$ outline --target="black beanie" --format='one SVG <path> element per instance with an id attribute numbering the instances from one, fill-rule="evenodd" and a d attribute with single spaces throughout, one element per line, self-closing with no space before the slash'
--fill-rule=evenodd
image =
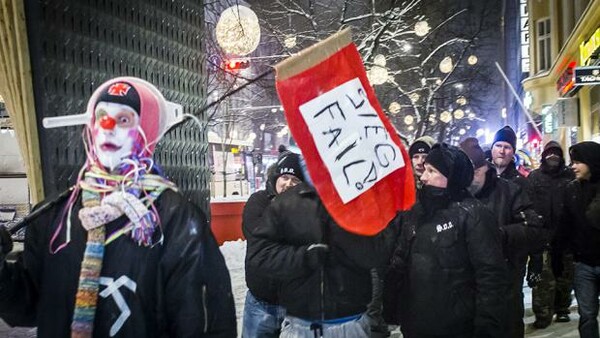
<path id="1" fill-rule="evenodd" d="M 497 142 L 502 141 L 509 143 L 512 147 L 514 152 L 515 150 L 516 152 L 516 135 L 513 129 L 509 126 L 506 126 L 499 130 L 498 130 L 494 137 L 493 141 L 492 146 Z"/>
<path id="2" fill-rule="evenodd" d="M 104 89 L 98 98 L 97 102 L 103 102 L 116 103 L 126 105 L 130 107 L 135 110 L 139 115 L 140 111 L 140 98 L 139 94 L 135 88 L 128 83 L 124 82 L 117 82 L 110 85 Z"/>
<path id="3" fill-rule="evenodd" d="M 461 150 L 459 148 L 442 143 L 434 145 L 426 158 L 425 163 L 428 163 L 434 167 L 447 178 L 448 182 L 447 189 L 451 197 L 460 195 L 460 192 L 470 186 L 473 180 L 474 172 L 472 163 L 468 156 Z"/>
<path id="4" fill-rule="evenodd" d="M 411 159 L 415 154 L 428 154 L 431 149 L 431 147 L 435 142 L 432 137 L 426 136 L 425 136 L 418 138 L 409 148 L 409 155 Z"/>
<path id="5" fill-rule="evenodd" d="M 584 163 L 590 168 L 591 176 L 591 181 L 594 182 L 600 180 L 600 144 L 592 141 L 584 141 L 576 144 L 570 147 L 569 151 L 571 160 Z"/>
<path id="6" fill-rule="evenodd" d="M 281 175 L 287 174 L 295 176 L 302 181 L 304 181 L 303 173 L 300 161 L 300 155 L 289 151 L 285 151 L 280 155 L 278 160 L 276 164 L 277 168 L 274 177 L 275 182 Z"/>

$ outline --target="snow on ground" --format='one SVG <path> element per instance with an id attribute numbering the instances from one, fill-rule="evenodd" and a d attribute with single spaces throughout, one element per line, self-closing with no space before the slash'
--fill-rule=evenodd
<path id="1" fill-rule="evenodd" d="M 225 260 L 230 273 L 236 309 L 237 325 L 238 338 L 241 334 L 243 311 L 247 287 L 245 281 L 245 267 L 244 262 L 246 251 L 246 241 L 242 240 L 235 241 L 229 241 L 224 243 L 220 248 Z"/>

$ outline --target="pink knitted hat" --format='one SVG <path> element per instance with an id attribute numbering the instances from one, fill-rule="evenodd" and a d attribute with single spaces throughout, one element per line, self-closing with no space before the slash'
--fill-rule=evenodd
<path id="1" fill-rule="evenodd" d="M 167 103 L 160 91 L 153 85 L 141 79 L 133 77 L 118 77 L 110 80 L 99 86 L 93 94 L 88 102 L 87 111 L 90 117 L 89 127 L 92 128 L 95 122 L 95 108 L 98 102 L 110 102 L 124 104 L 130 106 L 139 113 L 141 128 L 145 134 L 148 146 L 148 150 L 152 153 L 157 142 L 167 129 L 166 120 Z"/>

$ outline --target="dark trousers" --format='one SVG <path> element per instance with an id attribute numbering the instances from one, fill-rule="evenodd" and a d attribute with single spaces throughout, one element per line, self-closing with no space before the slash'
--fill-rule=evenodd
<path id="1" fill-rule="evenodd" d="M 523 320 L 524 316 L 524 305 L 523 282 L 526 270 L 526 258 L 524 259 L 520 259 L 516 264 L 512 262 L 509 263 L 509 276 L 510 280 L 509 293 L 507 299 L 508 303 L 508 333 L 507 337 L 512 338 L 524 338 L 524 324 Z"/>
<path id="2" fill-rule="evenodd" d="M 580 262 L 575 262 L 574 289 L 578 304 L 578 311 L 580 316 L 579 325 L 579 333 L 581 338 L 600 338 L 597 318 L 599 311 L 599 302 L 598 298 L 600 294 L 600 266 L 590 266 Z"/>
<path id="3" fill-rule="evenodd" d="M 536 322 L 543 326 L 550 325 L 553 315 L 570 314 L 569 308 L 572 302 L 571 292 L 573 283 L 573 258 L 571 254 L 565 254 L 561 256 L 564 268 L 561 276 L 555 276 L 552 270 L 552 257 L 548 252 L 544 252 L 543 257 L 543 268 L 540 281 L 532 290 L 532 308 L 536 318 Z"/>

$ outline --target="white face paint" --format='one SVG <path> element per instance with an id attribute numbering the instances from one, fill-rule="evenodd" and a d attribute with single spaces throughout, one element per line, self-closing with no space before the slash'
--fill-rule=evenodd
<path id="1" fill-rule="evenodd" d="M 118 167 L 122 160 L 131 156 L 133 151 L 135 142 L 139 134 L 139 116 L 131 107 L 122 104 L 103 102 L 99 102 L 95 109 L 95 122 L 93 127 L 94 147 L 99 162 L 105 167 L 111 171 Z"/>

